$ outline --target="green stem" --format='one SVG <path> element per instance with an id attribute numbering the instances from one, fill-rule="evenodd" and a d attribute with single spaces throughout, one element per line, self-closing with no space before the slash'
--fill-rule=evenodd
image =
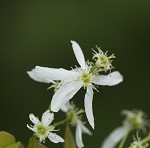
<path id="1" fill-rule="evenodd" d="M 129 130 L 123 138 L 121 142 L 122 143 L 120 143 L 118 148 L 123 148 L 124 145 L 126 141 L 129 134 Z"/>
<path id="2" fill-rule="evenodd" d="M 150 131 L 147 137 L 146 137 L 142 140 L 141 141 L 142 144 L 144 144 L 150 141 Z"/>
<path id="3" fill-rule="evenodd" d="M 95 64 L 90 70 L 89 74 L 90 73 L 93 73 L 97 67 Z"/>
<path id="4" fill-rule="evenodd" d="M 59 122 L 53 124 L 54 127 L 55 125 L 55 127 L 63 124 L 67 122 L 68 120 L 68 118 L 65 119 Z"/>
<path id="5" fill-rule="evenodd" d="M 32 148 L 33 144 L 37 137 L 34 135 L 30 138 L 28 145 L 27 144 L 27 148 Z"/>

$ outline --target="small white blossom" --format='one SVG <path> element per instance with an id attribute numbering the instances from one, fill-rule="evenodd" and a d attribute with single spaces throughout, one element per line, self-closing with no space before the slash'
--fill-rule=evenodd
<path id="1" fill-rule="evenodd" d="M 32 114 L 29 115 L 30 120 L 34 123 L 33 127 L 32 125 L 28 125 L 27 123 L 27 127 L 34 132 L 34 135 L 38 137 L 40 142 L 45 142 L 45 139 L 48 137 L 50 141 L 52 141 L 54 143 L 65 142 L 63 141 L 65 140 L 56 134 L 52 132 L 57 130 L 54 130 L 55 127 L 52 125 L 50 125 L 54 118 L 54 113 L 50 113 L 50 112 L 48 109 L 47 111 L 43 113 L 41 121 L 36 117 Z"/>
<path id="2" fill-rule="evenodd" d="M 75 108 L 75 105 L 73 105 L 68 102 L 60 109 L 67 114 L 67 118 L 71 119 L 70 120 L 70 125 L 75 126 L 76 126 L 76 132 L 75 134 L 77 147 L 80 148 L 84 147 L 84 145 L 82 139 L 82 133 L 89 134 L 87 135 L 92 135 L 92 133 L 85 127 L 83 122 L 81 120 L 81 115 L 84 111 L 81 109 L 79 110 Z"/>
<path id="3" fill-rule="evenodd" d="M 147 148 L 149 146 L 148 143 L 144 144 L 142 144 L 140 138 L 138 136 L 138 134 L 136 139 L 135 137 L 133 138 L 134 142 L 132 143 L 131 144 L 129 148 Z"/>
<path id="4" fill-rule="evenodd" d="M 144 131 L 144 132 L 147 130 L 145 129 L 147 125 L 148 127 L 148 119 L 147 121 L 146 116 L 144 112 L 139 110 L 135 110 L 131 111 L 127 110 L 123 110 L 122 113 L 122 115 L 126 116 L 125 121 L 124 119 L 124 124 L 128 126 L 131 130 L 136 129 L 140 129 Z"/>
<path id="5" fill-rule="evenodd" d="M 105 72 L 112 69 L 113 68 L 112 63 L 112 59 L 115 58 L 114 54 L 113 54 L 110 56 L 107 55 L 107 51 L 105 54 L 100 48 L 101 47 L 96 46 L 96 47 L 98 50 L 98 52 L 97 52 L 94 50 L 93 49 L 94 53 L 93 59 L 95 59 L 96 63 L 95 64 L 99 69 L 99 71 L 105 71 Z"/>
<path id="6" fill-rule="evenodd" d="M 72 70 L 68 70 L 61 68 L 58 69 L 54 68 L 50 68 L 37 66 L 31 71 L 27 72 L 30 77 L 35 80 L 41 82 L 50 83 L 54 83 L 54 81 L 63 81 L 63 82 L 55 93 L 52 98 L 51 105 L 51 110 L 54 112 L 58 112 L 62 106 L 72 98 L 81 88 L 82 87 L 86 88 L 86 92 L 84 100 L 85 110 L 86 115 L 89 122 L 93 129 L 94 127 L 94 119 L 92 106 L 93 96 L 93 89 L 96 89 L 94 85 L 113 86 L 118 84 L 123 81 L 123 76 L 117 71 L 111 73 L 107 75 L 101 75 L 98 73 L 99 71 L 94 71 L 94 68 L 86 63 L 85 60 L 83 53 L 79 45 L 75 41 L 71 41 L 74 53 L 76 58 L 78 62 L 81 67 Z M 96 69 L 97 70 L 97 66 Z"/>
<path id="7" fill-rule="evenodd" d="M 111 132 L 108 136 L 104 141 L 102 144 L 102 148 L 114 148 L 125 135 L 129 132 L 135 129 L 140 129 L 145 131 L 146 130 L 145 128 L 148 124 L 147 119 L 146 121 L 145 116 L 143 112 L 141 111 L 135 110 L 131 111 L 127 110 L 123 110 L 122 113 L 122 114 L 126 116 L 122 126 L 117 128 Z"/>

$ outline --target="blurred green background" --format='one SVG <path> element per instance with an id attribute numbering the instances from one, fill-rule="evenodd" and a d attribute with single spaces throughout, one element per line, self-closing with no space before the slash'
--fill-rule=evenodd
<path id="1" fill-rule="evenodd" d="M 116 58 L 113 64 L 124 76 L 124 82 L 119 85 L 112 87 L 99 87 L 99 93 L 95 92 L 94 97 L 93 105 L 96 127 L 94 131 L 87 125 L 93 133 L 92 137 L 85 135 L 83 137 L 86 148 L 94 147 L 99 148 L 101 143 L 110 131 L 121 124 L 123 118 L 119 116 L 122 109 L 140 108 L 150 116 L 150 91 L 149 87 L 150 79 L 149 80 L 150 72 L 149 60 L 150 48 L 150 0 L 103 0 L 83 1 L 85 0 L 57 1 L 48 0 L 40 1 L 20 1 L 15 0 L 11 1 L 5 0 L 0 0 L 0 26 L 1 31 L 0 56 L 0 65 L 1 69 L 0 76 L 1 87 L 0 92 L 1 105 L 0 110 L 0 130 L 5 130 L 15 135 L 17 139 L 22 141 L 24 145 L 33 133 L 26 128 L 26 124 L 30 123 L 28 116 L 31 112 L 40 117 L 49 104 L 53 94 L 53 90 L 47 91 L 48 85 L 31 80 L 25 72 L 37 65 L 57 68 L 62 67 L 68 69 L 77 63 L 72 50 L 70 40 L 74 40 L 78 42 L 82 48 L 86 58 L 91 60 L 92 54 L 91 48 L 98 44 L 104 51 L 108 50 L 110 54 L 115 53 Z M 80 91 L 75 97 L 74 101 L 80 106 L 83 106 L 84 91 Z M 47 144 L 52 147 L 59 148 L 63 146 L 60 144 L 52 144 L 47 139 Z M 63 113 L 57 113 L 56 120 L 64 117 Z M 59 135 L 63 136 L 62 128 Z M 132 136 L 129 138 L 132 140 Z"/>

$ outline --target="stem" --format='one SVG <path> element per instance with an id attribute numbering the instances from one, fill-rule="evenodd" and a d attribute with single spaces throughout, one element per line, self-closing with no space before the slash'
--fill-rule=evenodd
<path id="1" fill-rule="evenodd" d="M 147 137 L 146 137 L 142 140 L 141 141 L 142 144 L 144 144 L 150 141 L 150 131 Z"/>
<path id="2" fill-rule="evenodd" d="M 89 74 L 90 73 L 93 73 L 97 67 L 95 64 L 90 70 Z"/>
<path id="3" fill-rule="evenodd" d="M 69 120 L 67 118 L 59 122 L 53 124 L 54 127 L 55 125 L 55 127 L 63 124 L 67 122 Z"/>
<path id="4" fill-rule="evenodd" d="M 129 131 L 127 131 L 127 132 L 123 138 L 121 142 L 122 143 L 120 143 L 118 148 L 123 148 L 124 145 L 126 141 L 129 134 Z"/>
<path id="5" fill-rule="evenodd" d="M 34 134 L 30 139 L 28 144 L 27 147 L 28 148 L 32 148 L 33 144 L 36 139 L 36 136 Z"/>

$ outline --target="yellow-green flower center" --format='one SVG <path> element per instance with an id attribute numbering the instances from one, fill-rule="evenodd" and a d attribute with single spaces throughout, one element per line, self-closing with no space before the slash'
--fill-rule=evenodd
<path id="1" fill-rule="evenodd" d="M 77 110 L 76 111 L 72 109 L 70 109 L 69 111 L 68 109 L 67 116 L 68 120 L 69 118 L 70 124 L 70 125 L 75 126 L 76 126 L 77 123 L 79 119 L 79 115 L 85 112 L 84 111 L 83 109 Z"/>
<path id="2" fill-rule="evenodd" d="M 149 145 L 148 144 L 142 145 L 140 141 L 137 141 L 133 142 L 129 148 L 145 148 Z"/>
<path id="3" fill-rule="evenodd" d="M 134 115 L 129 115 L 127 119 L 128 123 L 133 126 L 133 128 L 137 129 L 142 127 L 143 125 L 143 120 L 141 116 L 136 115 L 132 114 Z"/>
<path id="4" fill-rule="evenodd" d="M 83 72 L 81 76 L 80 75 L 80 80 L 82 80 L 84 85 L 86 86 L 90 84 L 92 81 L 91 74 L 87 73 L 88 72 Z"/>
<path id="5" fill-rule="evenodd" d="M 37 128 L 37 133 L 41 135 L 45 135 L 47 130 L 45 129 L 47 128 L 42 125 L 38 125 Z"/>
<path id="6" fill-rule="evenodd" d="M 107 57 L 103 55 L 100 55 L 95 64 L 96 64 L 97 67 L 106 68 L 108 65 L 109 67 L 109 61 Z"/>

